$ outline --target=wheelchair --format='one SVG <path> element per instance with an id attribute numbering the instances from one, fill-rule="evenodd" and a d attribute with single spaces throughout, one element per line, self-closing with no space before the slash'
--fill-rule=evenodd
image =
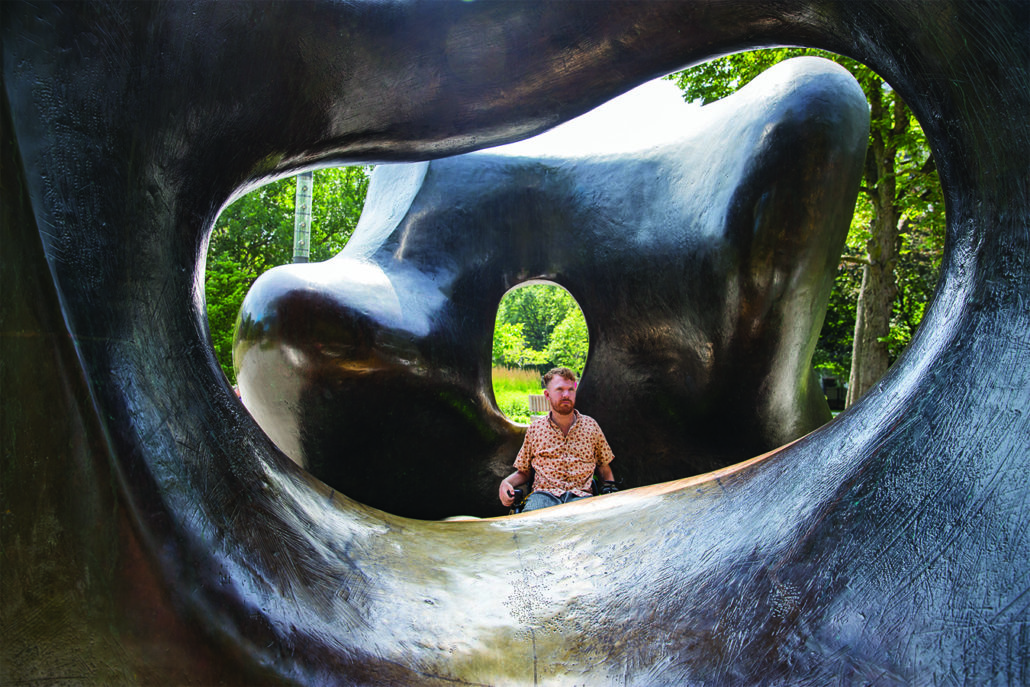
<path id="1" fill-rule="evenodd" d="M 509 511 L 509 515 L 511 515 L 523 512 L 527 500 L 529 496 L 533 491 L 531 487 L 533 479 L 520 487 L 513 490 L 515 494 L 515 499 Z M 601 480 L 595 473 L 592 478 L 591 487 L 591 492 L 593 496 L 613 493 L 619 491 L 620 485 L 619 481 L 611 481 Z"/>

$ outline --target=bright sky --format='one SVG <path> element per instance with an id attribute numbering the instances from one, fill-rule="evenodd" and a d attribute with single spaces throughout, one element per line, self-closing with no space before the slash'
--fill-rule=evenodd
<path id="1" fill-rule="evenodd" d="M 656 79 L 608 102 L 581 116 L 533 138 L 495 148 L 491 152 L 515 155 L 547 156 L 552 155 L 564 156 L 582 153 L 635 151 L 685 134 L 684 124 L 700 106 L 685 103 L 678 87 L 671 81 Z"/>

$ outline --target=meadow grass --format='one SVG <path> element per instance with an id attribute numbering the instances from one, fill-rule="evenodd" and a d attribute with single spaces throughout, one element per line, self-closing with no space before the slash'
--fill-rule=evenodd
<path id="1" fill-rule="evenodd" d="M 528 394 L 542 394 L 541 375 L 534 370 L 526 370 L 495 367 L 492 370 L 492 383 L 495 397 L 499 409 L 510 419 L 514 422 L 527 424 L 531 421 L 528 402 Z"/>

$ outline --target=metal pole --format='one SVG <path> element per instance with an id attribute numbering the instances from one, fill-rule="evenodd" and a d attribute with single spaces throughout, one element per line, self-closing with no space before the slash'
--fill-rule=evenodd
<path id="1" fill-rule="evenodd" d="M 309 263 L 310 249 L 311 205 L 313 181 L 313 172 L 305 172 L 297 175 L 297 185 L 295 203 L 295 214 L 293 263 Z"/>

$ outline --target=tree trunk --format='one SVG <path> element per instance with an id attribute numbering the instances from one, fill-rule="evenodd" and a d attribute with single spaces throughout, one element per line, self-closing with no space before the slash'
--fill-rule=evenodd
<path id="1" fill-rule="evenodd" d="M 889 364 L 889 353 L 887 344 L 894 301 L 897 295 L 896 267 L 898 258 L 901 211 L 896 198 L 895 159 L 896 146 L 892 142 L 907 129 L 907 118 L 901 117 L 895 101 L 895 124 L 883 134 L 874 126 L 867 155 L 865 176 L 869 186 L 867 190 L 873 207 L 873 216 L 870 225 L 870 237 L 867 243 L 868 262 L 863 269 L 863 278 L 857 305 L 851 367 L 846 404 L 850 406 L 885 374 Z M 881 89 L 873 87 L 867 94 L 870 100 L 871 119 L 875 122 L 886 116 Z"/>
<path id="2" fill-rule="evenodd" d="M 885 374 L 889 364 L 888 349 L 886 341 L 890 331 L 890 321 L 897 290 L 895 274 L 898 239 L 898 220 L 893 206 L 889 206 L 884 214 L 875 216 L 871 228 L 873 235 L 867 245 L 869 252 L 870 262 L 864 266 L 862 283 L 857 306 L 856 319 L 851 368 L 846 406 L 850 406 Z"/>

